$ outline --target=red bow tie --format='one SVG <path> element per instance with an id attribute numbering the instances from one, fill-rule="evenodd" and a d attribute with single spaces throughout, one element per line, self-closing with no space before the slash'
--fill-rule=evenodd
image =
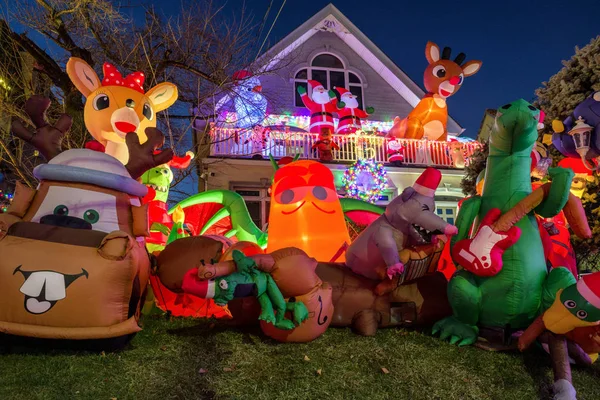
<path id="1" fill-rule="evenodd" d="M 116 67 L 109 63 L 104 63 L 103 68 L 104 78 L 103 82 L 103 86 L 123 86 L 137 91 L 143 94 L 145 93 L 143 87 L 144 80 L 145 78 L 143 72 L 135 72 L 129 75 L 125 78 L 123 78 L 120 72 L 116 68 Z"/>

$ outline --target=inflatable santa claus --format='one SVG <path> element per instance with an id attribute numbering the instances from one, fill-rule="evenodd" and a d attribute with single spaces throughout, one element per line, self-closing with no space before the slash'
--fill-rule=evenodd
<path id="1" fill-rule="evenodd" d="M 330 128 L 333 133 L 334 129 L 333 113 L 338 112 L 337 107 L 337 98 L 332 90 L 327 91 L 322 84 L 317 81 L 309 80 L 308 83 L 312 89 L 312 95 L 309 97 L 304 87 L 300 86 L 298 87 L 298 91 L 306 108 L 308 108 L 311 113 L 310 118 L 310 124 L 309 131 L 312 133 L 320 133 L 322 128 Z"/>
<path id="2" fill-rule="evenodd" d="M 359 108 L 357 96 L 352 94 L 351 92 L 344 88 L 336 87 L 334 88 L 341 96 L 340 101 L 337 105 L 338 110 L 337 111 L 339 119 L 338 126 L 336 132 L 338 134 L 350 134 L 355 132 L 361 128 L 361 118 L 366 118 L 374 112 L 374 108 L 368 107 L 366 111 Z"/>

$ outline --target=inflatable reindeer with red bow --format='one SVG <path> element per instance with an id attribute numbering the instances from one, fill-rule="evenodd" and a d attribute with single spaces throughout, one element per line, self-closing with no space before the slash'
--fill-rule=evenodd
<path id="1" fill-rule="evenodd" d="M 66 68 L 68 76 L 76 87 L 86 98 L 84 117 L 86 128 L 98 143 L 92 143 L 85 146 L 90 149 L 103 151 L 116 158 L 124 164 L 128 162 L 129 154 L 125 139 L 128 134 L 136 133 L 141 144 L 148 140 L 145 132 L 147 128 L 155 128 L 157 123 L 156 113 L 168 108 L 177 100 L 178 94 L 177 87 L 172 83 L 164 82 L 157 85 L 145 92 L 143 86 L 145 75 L 141 72 L 135 72 L 124 78 L 114 66 L 108 63 L 103 64 L 104 79 L 101 81 L 91 66 L 81 59 L 73 57 L 68 60 Z"/>

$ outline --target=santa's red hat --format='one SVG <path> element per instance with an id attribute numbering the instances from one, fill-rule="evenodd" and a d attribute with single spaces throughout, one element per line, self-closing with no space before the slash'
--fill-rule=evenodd
<path id="1" fill-rule="evenodd" d="M 319 82 L 315 80 L 308 80 L 308 83 L 311 87 L 314 90 L 320 86 L 324 86 L 323 87 L 325 86 Z"/>
<path id="2" fill-rule="evenodd" d="M 540 110 L 540 112 L 538 122 L 538 127 L 537 125 L 538 130 L 540 130 L 544 129 L 544 124 L 545 114 L 543 110 Z"/>
<path id="3" fill-rule="evenodd" d="M 413 185 L 413 189 L 418 193 L 424 196 L 430 197 L 434 197 L 436 189 L 438 188 L 442 176 L 440 171 L 434 168 L 428 167 L 419 177 Z"/>
<path id="4" fill-rule="evenodd" d="M 186 152 L 185 156 L 181 157 L 174 156 L 173 159 L 167 164 L 171 167 L 179 169 L 183 169 L 188 168 L 191 162 L 194 157 L 194 153 L 190 151 L 189 151 L 187 152 Z"/>
<path id="5" fill-rule="evenodd" d="M 245 70 L 241 70 L 236 72 L 232 75 L 234 81 L 237 81 L 249 78 L 253 76 L 253 74 L 249 71 Z"/>
<path id="6" fill-rule="evenodd" d="M 342 87 L 334 87 L 334 88 L 340 95 L 342 97 L 347 94 L 351 95 L 353 94 L 346 89 Z"/>
<path id="7" fill-rule="evenodd" d="M 589 275 L 585 275 L 578 281 L 577 285 L 577 289 L 580 294 L 594 307 L 600 309 L 600 272 L 596 272 Z"/>
<path id="8" fill-rule="evenodd" d="M 196 277 L 196 278 L 192 280 L 184 279 L 184 284 L 182 287 L 186 293 L 189 293 L 201 298 L 210 299 L 214 298 L 215 294 L 215 280 L 201 280 Z"/>

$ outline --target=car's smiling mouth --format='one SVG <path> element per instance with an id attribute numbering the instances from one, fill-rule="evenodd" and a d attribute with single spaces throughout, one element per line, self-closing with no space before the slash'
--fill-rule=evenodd
<path id="1" fill-rule="evenodd" d="M 59 301 L 66 298 L 66 290 L 74 281 L 83 276 L 88 277 L 88 272 L 82 268 L 82 272 L 78 274 L 63 274 L 58 272 L 46 270 L 38 271 L 23 271 L 19 265 L 13 272 L 14 276 L 18 271 L 22 274 L 25 280 L 19 291 L 25 295 L 24 306 L 27 312 L 38 315 L 48 312 Z"/>

